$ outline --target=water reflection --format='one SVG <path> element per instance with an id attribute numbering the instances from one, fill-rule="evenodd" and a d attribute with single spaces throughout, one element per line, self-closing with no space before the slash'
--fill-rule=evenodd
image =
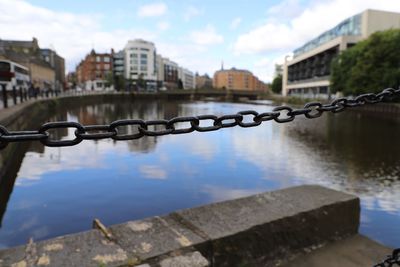
<path id="1" fill-rule="evenodd" d="M 0 232 L 0 248 L 25 243 L 30 237 L 41 239 L 89 229 L 93 218 L 99 218 L 107 224 L 162 214 L 178 209 L 191 207 L 207 203 L 240 197 L 268 190 L 300 184 L 318 184 L 359 195 L 362 200 L 361 232 L 388 245 L 394 246 L 400 244 L 400 201 L 399 162 L 400 158 L 399 143 L 396 139 L 400 126 L 376 119 L 367 118 L 356 113 L 346 113 L 333 116 L 324 116 L 315 120 L 300 119 L 287 124 L 266 123 L 259 127 L 245 129 L 235 128 L 206 133 L 192 133 L 187 135 L 165 136 L 158 138 L 148 137 L 133 141 L 116 142 L 112 140 L 84 141 L 77 146 L 64 148 L 43 147 L 39 142 L 32 143 L 21 157 L 22 164 L 16 168 L 14 176 L 7 177 L 10 184 L 17 176 L 10 198 L 1 198 L 1 204 L 7 207 Z M 271 106 L 253 104 L 198 102 L 194 103 L 151 101 L 121 101 L 117 103 L 76 104 L 60 108 L 50 120 L 78 121 L 84 124 L 105 124 L 121 118 L 133 118 L 154 119 L 203 114 L 229 114 L 242 110 L 254 109 L 263 112 L 271 110 Z M 53 138 L 74 139 L 73 129 L 53 132 Z M 137 129 L 121 126 L 120 132 L 131 133 Z"/>

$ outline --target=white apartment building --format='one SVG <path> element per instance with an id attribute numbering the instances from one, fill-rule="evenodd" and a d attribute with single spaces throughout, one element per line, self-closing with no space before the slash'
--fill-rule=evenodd
<path id="1" fill-rule="evenodd" d="M 195 74 L 191 71 L 185 68 L 180 67 L 178 70 L 178 78 L 182 81 L 183 87 L 183 89 L 192 89 L 196 88 L 196 81 Z"/>
<path id="2" fill-rule="evenodd" d="M 343 21 L 333 28 L 323 33 L 294 51 L 293 59 L 289 60 L 285 59 L 283 70 L 282 96 L 293 95 L 310 98 L 326 98 L 330 97 L 330 65 L 333 58 L 337 56 L 340 52 L 350 48 L 358 42 L 367 38 L 375 32 L 392 28 L 400 28 L 400 14 L 392 12 L 373 10 L 367 10 Z"/>
<path id="3" fill-rule="evenodd" d="M 131 81 L 135 86 L 140 76 L 145 82 L 145 88 L 140 89 L 151 90 L 157 88 L 157 76 L 156 53 L 156 49 L 154 43 L 140 39 L 135 39 L 127 43 L 124 49 L 124 68 L 125 66 L 124 75 L 125 79 Z"/>

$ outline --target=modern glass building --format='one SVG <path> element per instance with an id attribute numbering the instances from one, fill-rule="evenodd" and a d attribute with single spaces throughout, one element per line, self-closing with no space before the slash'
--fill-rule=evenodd
<path id="1" fill-rule="evenodd" d="M 310 98 L 330 98 L 330 67 L 332 59 L 337 56 L 340 52 L 346 50 L 360 41 L 367 38 L 374 32 L 394 28 L 400 28 L 400 13 L 374 10 L 367 10 L 343 21 L 333 28 L 327 31 L 293 51 L 293 59 L 285 62 L 283 72 L 283 84 L 282 93 L 284 96 L 293 95 Z"/>

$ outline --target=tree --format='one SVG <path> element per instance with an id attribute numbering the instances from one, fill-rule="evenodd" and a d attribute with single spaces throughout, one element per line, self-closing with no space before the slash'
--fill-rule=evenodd
<path id="1" fill-rule="evenodd" d="M 114 80 L 114 86 L 117 91 L 120 91 L 125 89 L 125 80 L 123 76 L 124 75 L 115 75 Z"/>
<path id="2" fill-rule="evenodd" d="M 391 29 L 386 31 L 376 32 L 367 39 L 344 51 L 332 61 L 331 68 L 331 92 L 334 93 L 340 91 L 345 95 L 356 95 L 368 92 L 379 92 L 383 89 L 388 87 L 395 88 L 399 87 L 400 83 L 400 29 Z"/>
<path id="3" fill-rule="evenodd" d="M 282 89 L 282 75 L 280 74 L 276 77 L 275 77 L 272 83 L 272 86 L 271 87 L 273 92 L 279 94 L 281 93 Z"/>
<path id="4" fill-rule="evenodd" d="M 108 87 L 112 85 L 115 87 L 114 77 L 112 72 L 110 72 L 112 71 L 108 72 L 105 74 L 105 78 L 106 82 L 107 82 L 106 87 Z"/>

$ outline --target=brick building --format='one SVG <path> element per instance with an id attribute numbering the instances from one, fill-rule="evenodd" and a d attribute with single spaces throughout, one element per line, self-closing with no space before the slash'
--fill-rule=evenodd
<path id="1" fill-rule="evenodd" d="M 267 90 L 267 85 L 261 81 L 248 70 L 242 70 L 233 68 L 226 70 L 222 69 L 215 72 L 214 77 L 213 84 L 214 88 L 226 89 L 233 90 L 245 90 L 254 91 L 259 90 L 257 91 Z"/>
<path id="2" fill-rule="evenodd" d="M 111 89 L 110 81 L 112 78 L 113 57 L 111 53 L 97 53 L 93 49 L 79 64 L 76 69 L 76 75 L 78 86 L 79 86 L 86 90 L 98 90 Z"/>

